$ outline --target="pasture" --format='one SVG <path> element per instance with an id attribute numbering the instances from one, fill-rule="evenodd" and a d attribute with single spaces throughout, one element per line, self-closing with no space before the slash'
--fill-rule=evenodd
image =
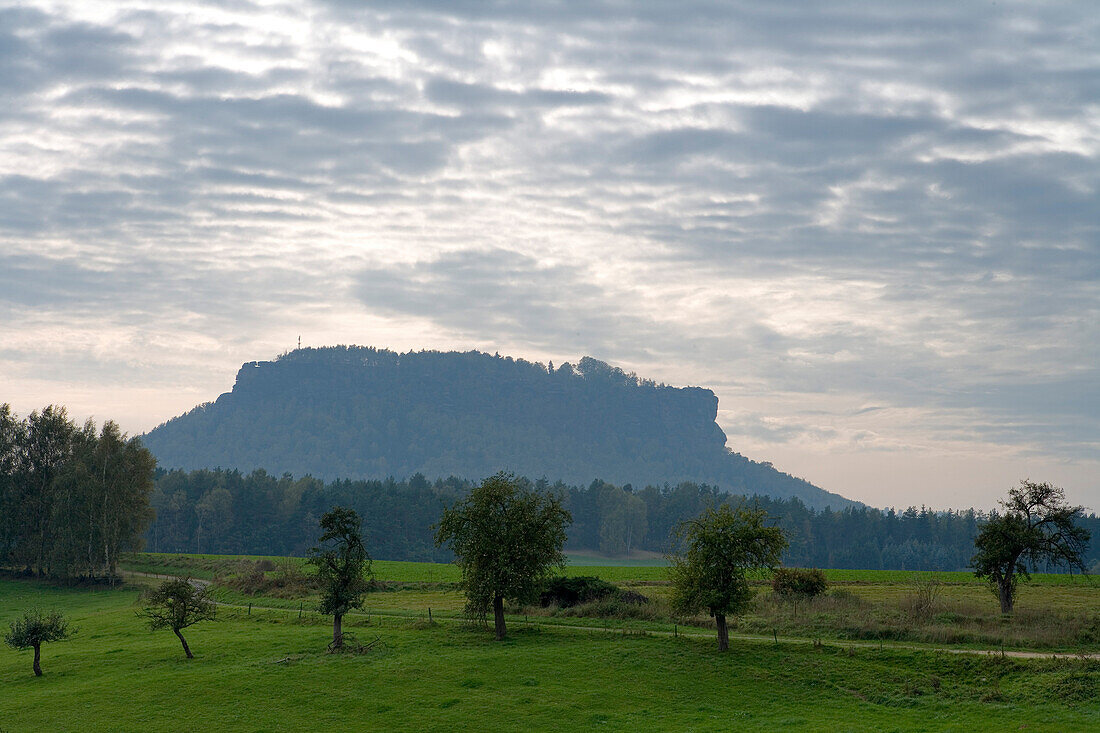
<path id="1" fill-rule="evenodd" d="M 755 579 L 758 595 L 752 611 L 736 621 L 735 631 L 744 635 L 851 641 L 874 641 L 996 649 L 1000 648 L 1068 652 L 1100 652 L 1100 580 L 1087 576 L 1060 574 L 1035 574 L 1031 583 L 1022 585 L 1015 615 L 1002 618 L 995 598 L 986 585 L 967 572 L 923 572 L 851 570 L 825 570 L 831 588 L 825 596 L 800 602 L 777 602 L 764 578 Z M 224 602 L 291 608 L 308 607 L 317 600 L 308 589 L 293 585 L 285 589 L 267 588 L 274 577 L 304 573 L 304 561 L 298 558 L 278 558 L 201 555 L 159 555 L 144 553 L 127 556 L 123 564 L 125 570 L 153 573 L 183 574 L 206 579 L 219 578 L 218 594 Z M 595 609 L 602 618 L 587 618 L 573 609 L 563 617 L 539 608 L 512 608 L 514 615 L 539 616 L 541 622 L 667 631 L 684 624 L 712 628 L 709 618 L 672 619 L 663 605 L 667 593 L 666 568 L 652 565 L 605 566 L 568 565 L 565 574 L 596 576 L 649 597 L 654 603 L 643 609 L 612 609 L 612 618 L 607 618 L 607 609 Z M 459 568 L 451 564 L 375 561 L 372 568 L 383 592 L 368 594 L 366 604 L 368 611 L 414 616 L 432 609 L 434 614 L 459 615 L 464 599 L 454 586 L 460 579 Z M 253 583 L 241 582 L 244 576 L 255 576 L 257 567 L 267 567 Z"/>
<path id="2" fill-rule="evenodd" d="M 136 586 L 107 589 L 65 588 L 28 580 L 0 580 L 0 625 L 30 606 L 62 609 L 80 630 L 73 640 L 44 647 L 42 679 L 30 675 L 29 654 L 0 649 L 0 728 L 7 733 L 44 730 L 176 731 L 181 730 L 270 731 L 319 729 L 364 730 L 451 730 L 473 726 L 485 730 L 837 730 L 1084 730 L 1096 728 L 1100 663 L 1075 659 L 1018 659 L 848 645 L 735 641 L 729 654 L 717 654 L 711 638 L 525 625 L 513 616 L 510 639 L 496 644 L 485 631 L 454 621 L 429 624 L 415 611 L 412 617 L 353 615 L 345 626 L 362 640 L 382 640 L 366 655 L 327 655 L 328 621 L 308 612 L 299 619 L 294 610 L 222 608 L 218 620 L 193 627 L 187 635 L 197 659 L 187 661 L 170 632 L 150 633 L 135 615 Z M 404 591 L 371 594 L 396 601 Z"/>

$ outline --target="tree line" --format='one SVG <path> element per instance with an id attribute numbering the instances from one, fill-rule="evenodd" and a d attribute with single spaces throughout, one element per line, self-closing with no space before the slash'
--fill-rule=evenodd
<path id="1" fill-rule="evenodd" d="M 162 471 L 138 439 L 128 439 L 114 423 L 75 425 L 63 408 L 50 406 L 19 419 L 6 404 L 0 406 L 0 566 L 55 577 L 113 577 L 120 552 L 144 544 L 153 551 L 246 554 L 303 555 L 311 546 L 318 520 L 334 505 L 349 507 L 367 520 L 364 529 L 378 558 L 448 562 L 452 553 L 436 543 L 434 529 L 446 507 L 466 497 L 476 484 L 455 476 L 430 482 L 419 473 L 406 480 L 339 480 L 326 483 L 312 477 L 274 476 L 260 469 L 247 474 L 234 470 Z M 939 512 L 913 506 L 903 511 L 851 507 L 838 511 L 808 508 L 798 499 L 752 496 L 749 503 L 772 516 L 789 541 L 781 561 L 788 566 L 909 570 L 957 570 L 969 567 L 978 530 L 999 513 L 970 510 Z M 666 552 L 674 529 L 708 507 L 741 500 L 710 485 L 688 482 L 637 489 L 596 480 L 585 486 L 518 478 L 522 488 L 555 494 L 573 518 L 566 537 L 566 550 L 596 550 L 615 557 L 639 550 Z M 1083 545 L 1082 556 L 1088 569 L 1100 565 L 1100 542 Z M 1100 517 L 1081 513 L 1076 522 L 1094 537 L 1100 536 Z M 1053 564 L 1029 558 L 1031 569 L 1058 570 Z"/>
<path id="2" fill-rule="evenodd" d="M 142 537 L 154 516 L 149 500 L 154 490 L 155 458 L 137 439 L 129 439 L 114 422 L 106 421 L 99 430 L 91 420 L 78 427 L 61 407 L 50 406 L 19 419 L 5 403 L 0 406 L 0 566 L 44 576 L 70 578 L 116 576 L 119 552 L 140 547 Z"/>
<path id="3" fill-rule="evenodd" d="M 433 529 L 445 508 L 468 495 L 476 483 L 455 477 L 430 481 L 418 473 L 407 479 L 321 481 L 311 477 L 275 476 L 259 469 L 250 473 L 221 469 L 158 472 L 152 502 L 158 518 L 146 534 L 148 550 L 163 552 L 201 552 L 239 554 L 304 555 L 311 546 L 319 518 L 333 506 L 346 506 L 361 515 L 375 557 L 403 560 L 450 561 L 450 551 L 435 545 Z M 809 509 L 800 500 L 752 496 L 749 503 L 767 512 L 789 540 L 782 561 L 788 566 L 904 570 L 961 570 L 969 567 L 979 527 L 996 514 L 973 510 L 937 512 L 924 507 L 901 510 L 854 507 L 838 511 Z M 586 486 L 519 478 L 522 487 L 557 494 L 574 519 L 568 530 L 565 550 L 596 550 L 613 556 L 640 550 L 664 553 L 675 528 L 707 507 L 741 500 L 710 485 L 688 482 L 640 489 L 595 481 Z M 1078 522 L 1100 537 L 1100 516 L 1082 515 Z M 1095 542 L 1083 553 L 1090 567 L 1100 561 L 1100 549 Z"/>
<path id="4" fill-rule="evenodd" d="M 488 478 L 442 512 L 439 522 L 433 526 L 435 545 L 450 547 L 461 570 L 468 618 L 484 621 L 491 611 L 497 641 L 506 638 L 505 602 L 528 605 L 567 562 L 564 547 L 572 515 L 563 505 L 564 493 L 535 488 L 503 471 Z M 698 516 L 681 521 L 674 532 L 675 544 L 668 552 L 671 609 L 684 617 L 706 612 L 715 620 L 719 651 L 729 650 L 728 616 L 744 614 L 756 592 L 749 583 L 749 573 L 772 572 L 774 592 L 810 596 L 824 591 L 826 581 L 821 571 L 779 568 L 789 538 L 763 509 L 737 504 L 708 505 Z M 1091 532 L 1078 524 L 1083 507 L 1068 504 L 1061 487 L 1024 480 L 1001 501 L 1003 512 L 981 525 L 970 566 L 997 593 L 1004 615 L 1012 612 L 1020 575 L 1027 579 L 1030 565 L 1040 561 L 1074 570 L 1085 570 L 1083 554 Z M 320 517 L 320 541 L 309 550 L 308 563 L 314 567 L 321 592 L 319 612 L 333 617 L 332 653 L 344 650 L 343 616 L 363 605 L 372 577 L 372 560 L 363 537 L 361 519 L 355 510 L 337 505 Z M 196 623 L 215 618 L 217 604 L 209 594 L 208 583 L 182 578 L 170 579 L 144 594 L 143 615 L 152 630 L 170 628 L 180 641 L 187 659 L 194 658 L 182 630 Z M 12 623 L 4 641 L 16 650 L 34 649 L 33 672 L 41 677 L 40 645 L 69 638 L 74 632 L 60 613 L 31 610 Z"/>

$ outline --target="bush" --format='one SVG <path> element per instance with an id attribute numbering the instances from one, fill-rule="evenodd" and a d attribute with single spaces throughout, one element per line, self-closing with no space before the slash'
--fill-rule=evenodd
<path id="1" fill-rule="evenodd" d="M 248 595 L 263 594 L 283 598 L 295 598 L 315 592 L 319 587 L 315 577 L 306 573 L 301 564 L 287 557 L 277 566 L 269 560 L 256 561 L 242 560 L 235 567 L 235 574 L 225 575 L 219 574 L 215 576 L 215 583 Z"/>
<path id="2" fill-rule="evenodd" d="M 854 606 L 866 606 L 867 602 L 862 597 L 848 589 L 842 588 L 834 588 L 828 592 L 827 597 L 840 604 L 846 604 Z"/>
<path id="3" fill-rule="evenodd" d="M 933 618 L 941 609 L 940 595 L 943 589 L 943 583 L 934 577 L 917 577 L 914 582 L 913 590 L 901 601 L 901 609 L 912 622 L 926 622 Z"/>
<path id="4" fill-rule="evenodd" d="M 540 606 L 545 607 L 556 605 L 560 608 L 567 608 L 588 603 L 610 597 L 618 596 L 620 590 L 614 585 L 596 577 L 586 576 L 578 577 L 557 577 L 550 580 L 540 595 Z"/>
<path id="5" fill-rule="evenodd" d="M 778 568 L 774 573 L 772 583 L 773 592 L 780 598 L 812 598 L 820 595 L 825 592 L 827 585 L 824 573 L 820 569 L 784 568 Z"/>
<path id="6" fill-rule="evenodd" d="M 626 600 L 617 596 L 606 596 L 599 599 L 579 604 L 570 608 L 553 611 L 552 615 L 569 617 L 614 619 L 618 620 L 633 619 L 653 621 L 667 621 L 670 613 L 666 603 L 660 601 L 648 599 L 643 603 L 632 600 Z M 628 592 L 632 595 L 642 595 Z"/>
<path id="7" fill-rule="evenodd" d="M 635 591 L 624 590 L 620 590 L 616 598 L 620 603 L 631 605 L 645 605 L 650 603 L 650 598 L 642 594 Z"/>

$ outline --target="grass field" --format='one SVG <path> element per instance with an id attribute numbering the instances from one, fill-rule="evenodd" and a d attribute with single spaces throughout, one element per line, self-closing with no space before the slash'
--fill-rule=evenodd
<path id="1" fill-rule="evenodd" d="M 230 570 L 241 558 L 253 561 L 267 560 L 277 565 L 287 561 L 302 565 L 305 559 L 268 556 L 239 556 L 156 553 L 131 553 L 124 556 L 122 566 L 128 570 L 162 573 L 190 572 L 193 577 L 211 578 L 220 570 Z M 984 586 L 972 573 L 964 571 L 914 571 L 829 569 L 824 571 L 828 580 L 836 584 L 872 584 L 876 585 L 911 584 L 915 579 L 934 578 L 946 584 Z M 606 564 L 608 559 L 590 555 L 571 555 L 565 575 L 594 575 L 613 582 L 659 582 L 667 579 L 667 568 L 643 558 L 628 564 Z M 458 582 L 459 570 L 455 564 L 374 560 L 373 569 L 376 579 L 401 582 Z M 1076 574 L 1034 574 L 1031 585 L 1076 587 L 1100 590 L 1100 578 Z"/>
<path id="2" fill-rule="evenodd" d="M 758 596 L 751 610 L 734 622 L 734 631 L 743 635 L 868 642 L 877 641 L 923 645 L 991 649 L 1002 648 L 1073 653 L 1100 653 L 1100 583 L 1095 578 L 1072 575 L 1034 575 L 1033 582 L 1021 586 L 1015 615 L 1001 616 L 996 600 L 985 584 L 969 573 L 827 570 L 831 590 L 826 596 L 799 603 L 776 602 L 764 578 L 757 579 Z M 292 609 L 314 607 L 318 598 L 301 583 L 274 591 L 266 581 L 280 574 L 303 572 L 303 559 L 196 555 L 135 554 L 126 557 L 122 566 L 129 571 L 191 575 L 198 578 L 218 579 L 217 591 L 222 602 Z M 709 617 L 673 618 L 667 609 L 667 568 L 638 564 L 629 566 L 569 565 L 565 572 L 570 575 L 595 575 L 651 598 L 652 603 L 639 608 L 597 607 L 557 611 L 534 608 L 512 608 L 514 614 L 540 617 L 539 622 L 664 632 L 684 624 L 713 628 Z M 452 564 L 374 561 L 374 573 L 385 592 L 368 594 L 365 608 L 371 612 L 414 617 L 428 613 L 459 616 L 465 601 L 456 587 L 460 571 Z M 916 606 L 921 589 L 934 595 L 929 604 Z M 251 584 L 236 582 L 249 575 L 261 581 Z M 257 562 L 268 570 L 256 576 Z"/>
<path id="3" fill-rule="evenodd" d="M 287 562 L 304 567 L 304 559 L 260 556 L 182 555 L 175 554 L 135 553 L 126 556 L 122 564 L 124 569 L 134 571 L 170 574 L 184 572 L 198 578 L 212 579 L 219 571 L 231 572 L 239 560 L 259 561 L 267 560 L 277 565 Z M 399 582 L 454 583 L 460 579 L 459 567 L 450 563 L 436 563 L 374 560 L 372 566 L 374 574 L 378 580 Z M 665 567 L 652 565 L 606 566 L 585 564 L 567 566 L 566 575 L 596 575 L 613 582 L 624 581 L 663 581 L 668 573 Z"/>
<path id="4" fill-rule="evenodd" d="M 0 729 L 6 732 L 116 730 L 120 731 L 451 730 L 472 727 L 482 730 L 702 730 L 963 731 L 982 730 L 1083 731 L 1097 728 L 1100 663 L 1076 660 L 1018 660 L 894 649 L 735 642 L 729 655 L 716 653 L 712 640 L 513 626 L 509 641 L 495 644 L 484 631 L 452 623 L 428 625 L 416 620 L 350 618 L 347 628 L 362 639 L 382 638 L 375 650 L 363 656 L 325 654 L 328 624 L 307 614 L 302 622 L 286 612 L 221 610 L 219 620 L 194 627 L 187 636 L 197 658 L 188 662 L 170 632 L 149 633 L 134 614 L 135 589 L 97 590 L 59 588 L 33 581 L 0 581 L 0 623 L 4 626 L 26 607 L 60 608 L 80 627 L 76 638 L 44 647 L 42 679 L 30 674 L 30 654 L 0 649 Z"/>

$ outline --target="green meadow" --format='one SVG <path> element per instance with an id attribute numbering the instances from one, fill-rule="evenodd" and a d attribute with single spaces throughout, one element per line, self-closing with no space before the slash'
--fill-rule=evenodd
<path id="1" fill-rule="evenodd" d="M 826 570 L 830 590 L 823 597 L 792 603 L 773 598 L 767 580 L 761 576 L 754 580 L 758 593 L 752 609 L 736 621 L 734 631 L 743 635 L 863 642 L 901 642 L 920 645 L 1094 653 L 1100 652 L 1100 581 L 1093 577 L 1063 574 L 1035 574 L 1031 583 L 1021 585 L 1016 613 L 1002 617 L 995 598 L 986 585 L 968 572 L 929 572 Z M 136 572 L 185 575 L 214 580 L 219 600 L 232 604 L 307 610 L 318 601 L 314 591 L 299 582 L 280 589 L 273 581 L 281 576 L 304 576 L 304 561 L 299 558 L 248 557 L 205 555 L 159 555 L 144 553 L 125 556 L 123 569 Z M 564 570 L 567 575 L 594 575 L 649 598 L 652 603 L 639 607 L 593 607 L 558 611 L 531 607 L 510 609 L 518 617 L 538 618 L 538 623 L 669 631 L 682 624 L 712 629 L 710 618 L 673 619 L 667 609 L 667 568 L 653 565 L 611 566 L 569 564 Z M 453 564 L 375 561 L 373 569 L 379 592 L 368 594 L 365 611 L 401 616 L 460 615 L 465 601 L 456 586 L 460 570 Z"/>
<path id="2" fill-rule="evenodd" d="M 72 640 L 43 646 L 44 678 L 31 675 L 31 654 L 0 647 L 0 731 L 223 731 L 344 730 L 574 730 L 1014 730 L 1085 731 L 1100 727 L 1100 662 L 1082 657 L 1032 658 L 947 652 L 976 647 L 1097 652 L 1090 628 L 1100 632 L 1100 588 L 1089 579 L 1042 575 L 1022 591 L 1017 613 L 1028 632 L 1006 642 L 1007 628 L 993 626 L 983 638 L 957 609 L 1002 625 L 992 595 L 969 575 L 830 571 L 831 595 L 797 606 L 779 604 L 761 584 L 756 610 L 738 622 L 730 654 L 717 653 L 708 620 L 662 617 L 663 567 L 571 565 L 570 574 L 598 575 L 651 598 L 650 613 L 631 617 L 563 615 L 536 608 L 510 608 L 509 639 L 502 643 L 462 618 L 457 569 L 452 565 L 375 561 L 380 590 L 368 594 L 364 610 L 345 619 L 345 629 L 372 646 L 365 654 L 328 655 L 329 621 L 315 612 L 312 592 L 243 592 L 232 581 L 262 565 L 261 579 L 301 567 L 294 559 L 139 554 L 128 557 L 123 567 L 132 573 L 177 573 L 214 579 L 220 617 L 185 632 L 197 659 L 187 661 L 171 632 L 149 632 L 136 614 L 140 585 L 157 581 L 135 574 L 120 588 L 63 587 L 33 580 L 0 579 L 0 627 L 30 607 L 63 610 L 79 630 Z M 917 621 L 905 616 L 906 600 L 931 577 L 940 593 L 936 616 Z M 1079 620 L 1076 641 L 1044 636 L 1043 627 L 1063 627 L 1067 618 Z M 936 637 L 929 629 L 955 628 L 959 638 Z"/>
<path id="3" fill-rule="evenodd" d="M 117 731 L 452 730 L 474 726 L 482 730 L 899 730 L 1090 730 L 1100 721 L 1097 698 L 1100 664 L 1076 659 L 1017 659 L 902 649 L 737 641 L 729 654 L 718 654 L 711 639 L 523 625 L 515 619 L 509 640 L 498 644 L 483 630 L 456 622 L 429 624 L 418 618 L 352 616 L 347 628 L 362 641 L 380 640 L 364 655 L 325 653 L 329 630 L 325 619 L 282 611 L 223 609 L 218 620 L 193 627 L 187 635 L 197 659 L 187 661 L 171 632 L 149 633 L 135 615 L 136 588 L 98 589 L 62 588 L 34 581 L 0 580 L 0 623 L 6 624 L 26 607 L 62 608 L 80 630 L 72 640 L 44 646 L 42 679 L 30 674 L 30 653 L 0 652 L 0 728 L 4 731 Z"/>
<path id="4" fill-rule="evenodd" d="M 288 562 L 304 568 L 305 559 L 252 555 L 233 556 L 204 554 L 130 553 L 123 556 L 122 568 L 132 571 L 173 574 L 184 572 L 198 578 L 212 578 L 219 572 L 231 572 L 240 560 L 268 561 L 277 566 Z M 631 582 L 664 581 L 667 576 L 667 568 L 652 557 L 623 562 L 602 555 L 570 555 L 565 575 L 594 575 L 613 582 Z M 946 584 L 985 587 L 970 571 L 920 571 L 825 569 L 826 578 L 833 584 L 907 585 L 918 579 L 935 579 Z M 403 582 L 458 582 L 460 575 L 458 565 L 443 563 L 373 560 L 374 576 L 379 580 Z M 1036 573 L 1028 585 L 1076 587 L 1087 589 L 1100 589 L 1100 579 L 1078 574 L 1050 574 Z"/>

